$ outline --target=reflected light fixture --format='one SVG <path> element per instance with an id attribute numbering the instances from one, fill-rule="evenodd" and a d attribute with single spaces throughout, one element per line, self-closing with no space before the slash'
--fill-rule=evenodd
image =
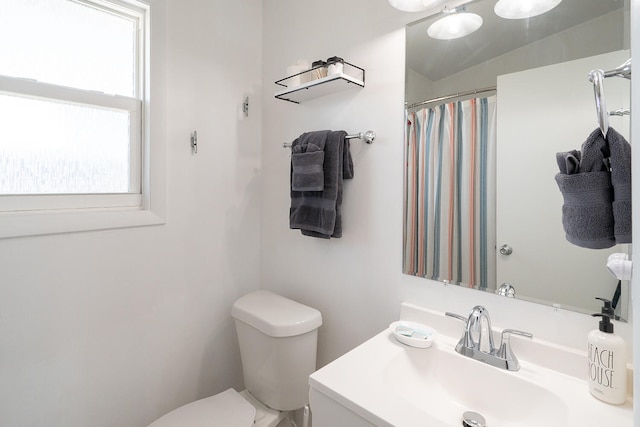
<path id="1" fill-rule="evenodd" d="M 524 19 L 533 17 L 547 12 L 556 7 L 562 0 L 499 0 L 496 4 L 494 8 L 495 13 L 499 16 L 506 19 Z"/>
<path id="2" fill-rule="evenodd" d="M 449 40 L 463 37 L 472 33 L 479 29 L 483 25 L 483 20 L 481 16 L 474 13 L 466 12 L 464 7 L 456 9 L 448 10 L 445 6 L 444 17 L 431 24 L 427 31 L 428 35 L 432 38 L 442 40 Z"/>
<path id="3" fill-rule="evenodd" d="M 431 7 L 435 6 L 436 4 L 441 3 L 442 0 L 388 0 L 393 7 L 402 11 L 409 12 L 419 12 L 424 11 Z"/>

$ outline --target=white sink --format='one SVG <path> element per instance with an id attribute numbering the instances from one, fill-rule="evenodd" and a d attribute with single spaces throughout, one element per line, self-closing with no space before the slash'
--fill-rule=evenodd
<path id="1" fill-rule="evenodd" d="M 526 352 L 514 344 L 514 350 L 520 359 L 521 369 L 516 372 L 503 370 L 458 354 L 453 350 L 459 337 L 441 333 L 432 347 L 424 349 L 410 347 L 398 342 L 390 331 L 386 330 L 310 376 L 310 397 L 313 427 L 332 427 L 339 426 L 362 427 L 379 426 L 412 427 L 418 426 L 441 427 L 460 427 L 463 412 L 475 411 L 485 418 L 487 427 L 603 427 L 631 427 L 633 423 L 633 411 L 631 398 L 623 405 L 608 405 L 590 395 L 586 380 L 577 374 L 586 371 L 586 354 L 535 341 L 526 344 Z M 452 320 L 453 331 L 461 330 L 459 322 Z M 444 313 L 431 314 L 444 318 Z"/>
<path id="2" fill-rule="evenodd" d="M 563 427 L 567 425 L 567 405 L 560 397 L 549 390 L 525 379 L 518 373 L 508 372 L 451 352 L 451 344 L 436 343 L 429 351 L 400 351 L 385 368 L 385 382 L 389 384 L 390 388 L 409 403 L 419 408 L 430 406 L 438 409 L 430 414 L 446 424 L 461 418 L 461 414 L 469 410 L 479 413 L 486 419 L 488 426 L 511 426 L 526 425 Z"/>

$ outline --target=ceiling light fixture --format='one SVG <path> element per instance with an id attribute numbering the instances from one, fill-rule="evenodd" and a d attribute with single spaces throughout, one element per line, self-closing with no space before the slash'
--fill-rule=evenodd
<path id="1" fill-rule="evenodd" d="M 393 7 L 402 11 L 409 12 L 417 12 L 424 11 L 431 7 L 435 6 L 436 4 L 441 3 L 441 0 L 388 0 Z"/>
<path id="2" fill-rule="evenodd" d="M 482 26 L 483 20 L 481 16 L 474 13 L 470 13 L 466 12 L 464 7 L 456 9 L 448 10 L 445 6 L 444 14 L 447 15 L 432 24 L 427 31 L 428 35 L 432 38 L 442 40 L 449 40 L 463 37 L 476 31 Z"/>
<path id="3" fill-rule="evenodd" d="M 547 12 L 556 7 L 562 0 L 499 0 L 496 4 L 494 8 L 495 13 L 499 16 L 506 19 L 524 19 L 533 17 Z"/>

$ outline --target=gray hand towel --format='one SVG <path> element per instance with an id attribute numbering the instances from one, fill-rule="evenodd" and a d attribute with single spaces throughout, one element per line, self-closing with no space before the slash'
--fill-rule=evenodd
<path id="1" fill-rule="evenodd" d="M 583 144 L 581 148 L 581 155 L 579 173 L 583 173 L 597 171 L 609 171 L 608 162 L 609 152 L 608 145 L 599 128 L 592 132 Z"/>
<path id="2" fill-rule="evenodd" d="M 572 150 L 568 152 L 561 152 L 556 154 L 556 158 L 558 165 L 561 174 L 566 174 L 568 175 L 580 172 L 579 171 L 580 161 L 581 155 L 580 151 L 576 150 Z"/>
<path id="3" fill-rule="evenodd" d="M 607 143 L 599 129 L 591 133 L 581 148 L 581 152 L 558 153 L 556 157 L 560 171 L 555 178 L 564 200 L 562 208 L 562 221 L 567 240 L 577 246 L 594 249 L 610 248 L 617 243 L 614 235 L 613 196 L 613 188 L 611 184 L 611 175 L 608 169 L 608 150 Z M 575 170 L 575 161 L 579 157 L 579 168 Z"/>
<path id="4" fill-rule="evenodd" d="M 570 175 L 558 173 L 555 178 L 564 200 L 562 208 L 562 223 L 568 241 L 578 246 L 593 249 L 609 248 L 615 245 L 612 204 L 613 196 L 610 173 L 606 171 L 597 171 L 599 172 L 579 173 Z"/>
<path id="5" fill-rule="evenodd" d="M 616 243 L 632 243 L 632 226 L 631 209 L 632 205 L 631 186 L 632 173 L 631 158 L 631 147 L 624 137 L 612 128 L 610 126 L 607 135 L 607 140 L 609 147 L 611 171 L 611 181 L 613 188 L 613 204 L 614 232 Z"/>
<path id="6" fill-rule="evenodd" d="M 324 162 L 323 166 L 324 178 L 324 191 L 296 191 L 291 188 L 290 229 L 301 229 L 302 234 L 318 238 L 342 237 L 341 209 L 345 154 L 344 155 L 346 131 L 335 131 L 328 134 L 324 150 Z"/>
<path id="7" fill-rule="evenodd" d="M 291 186 L 294 191 L 322 191 L 324 188 L 324 174 L 323 170 L 324 160 L 324 149 L 329 131 L 319 131 L 302 134 L 292 146 L 292 177 Z"/>

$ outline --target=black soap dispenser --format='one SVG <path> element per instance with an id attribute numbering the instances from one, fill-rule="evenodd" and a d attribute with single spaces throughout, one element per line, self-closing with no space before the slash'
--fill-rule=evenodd
<path id="1" fill-rule="evenodd" d="M 604 302 L 602 313 L 593 314 L 592 316 L 602 318 L 597 329 L 591 331 L 588 335 L 588 378 L 589 390 L 594 397 L 611 404 L 622 404 L 626 401 L 627 389 L 627 358 L 626 345 L 623 339 L 614 333 L 614 326 L 611 322 L 610 314 L 603 312 L 611 309 L 610 301 L 599 298 Z"/>

